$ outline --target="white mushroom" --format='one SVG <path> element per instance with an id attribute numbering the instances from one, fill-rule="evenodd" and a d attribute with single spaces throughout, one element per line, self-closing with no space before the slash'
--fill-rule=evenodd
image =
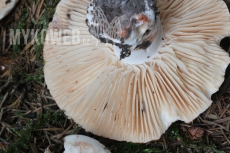
<path id="1" fill-rule="evenodd" d="M 98 141 L 92 138 L 86 136 L 80 135 L 69 135 L 64 138 L 64 146 L 65 150 L 64 153 L 110 153 L 110 151 L 103 145 Z M 45 153 L 53 153 L 50 150 L 50 145 L 45 151 Z"/>
<path id="2" fill-rule="evenodd" d="M 50 151 L 50 147 L 51 146 L 47 147 L 44 153 L 53 153 Z"/>
<path id="3" fill-rule="evenodd" d="M 7 15 L 8 15 L 9 12 L 13 9 L 16 4 L 18 0 L 0 0 L 0 21 L 2 19 Z"/>
<path id="4" fill-rule="evenodd" d="M 71 136 L 66 136 L 64 139 L 65 142 L 64 143 L 65 150 L 64 153 L 110 153 L 110 151 L 106 149 L 104 145 L 103 145 L 99 142 L 96 140 L 86 136 L 80 135 L 69 135 Z"/>
<path id="5" fill-rule="evenodd" d="M 95 4 L 96 0 L 93 0 L 91 5 L 88 0 L 62 0 L 57 7 L 56 12 L 47 32 L 46 41 L 44 52 L 45 65 L 44 70 L 46 83 L 52 95 L 60 108 L 64 110 L 66 115 L 88 131 L 101 136 L 121 141 L 144 142 L 159 139 L 171 124 L 177 120 L 181 120 L 186 122 L 190 122 L 211 105 L 211 95 L 217 91 L 224 80 L 225 70 L 230 62 L 230 58 L 228 54 L 218 46 L 218 41 L 228 34 L 230 25 L 228 10 L 223 0 L 158 0 L 157 4 L 160 15 L 158 16 L 154 8 L 148 19 L 151 24 L 143 24 L 142 30 L 144 31 L 154 24 L 154 20 L 151 16 L 155 15 L 156 23 L 153 27 L 157 29 L 159 35 L 162 26 L 164 42 L 160 33 L 159 38 L 153 39 L 154 45 L 147 48 L 151 55 L 148 56 L 135 63 L 135 61 L 140 59 L 135 54 L 135 49 L 133 46 L 139 45 L 144 39 L 138 35 L 139 41 L 132 36 L 124 39 L 124 43 L 128 44 L 131 54 L 120 61 L 120 54 L 117 47 L 118 39 L 112 39 L 108 31 L 101 35 L 102 39 L 114 44 L 114 46 L 108 44 L 100 43 L 88 32 L 88 26 L 84 23 L 87 17 L 89 24 L 103 24 L 94 22 L 86 12 L 88 5 L 88 14 L 96 8 L 100 10 L 100 6 Z M 122 2 L 126 2 L 126 0 L 108 0 L 111 4 Z M 97 37 L 98 32 L 93 33 L 91 29 L 90 33 Z M 118 33 L 125 28 L 117 28 Z M 131 33 L 135 34 L 135 28 L 133 28 Z M 130 43 L 129 39 L 134 41 L 137 43 Z M 140 49 L 144 56 L 145 51 Z M 102 16 L 106 12 L 102 10 Z M 120 50 L 124 49 L 123 45 Z M 111 26 L 115 28 L 118 26 Z"/>

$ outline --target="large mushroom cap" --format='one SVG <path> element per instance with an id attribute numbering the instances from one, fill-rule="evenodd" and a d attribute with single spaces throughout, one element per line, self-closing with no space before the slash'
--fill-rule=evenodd
<path id="1" fill-rule="evenodd" d="M 0 0 L 0 20 L 3 18 L 13 9 L 16 4 L 18 0 Z"/>
<path id="2" fill-rule="evenodd" d="M 179 120 L 190 122 L 211 105 L 211 95 L 217 91 L 224 79 L 225 70 L 230 61 L 228 54 L 219 47 L 218 42 L 223 37 L 228 34 L 230 25 L 228 9 L 222 0 L 174 0 L 170 1 L 166 0 L 158 0 L 158 9 L 160 13 L 160 17 L 164 32 L 164 41 L 162 46 L 155 56 L 151 60 L 141 64 L 128 64 L 118 58 L 114 52 L 113 46 L 100 43 L 88 32 L 88 28 L 85 22 L 86 16 L 86 9 L 89 4 L 89 0 L 62 0 L 57 7 L 56 12 L 47 32 L 46 43 L 44 49 L 45 68 L 44 69 L 46 83 L 52 95 L 60 108 L 64 110 L 66 115 L 73 119 L 77 123 L 87 130 L 95 134 L 112 139 L 136 142 L 146 142 L 158 139 L 174 121 Z"/>

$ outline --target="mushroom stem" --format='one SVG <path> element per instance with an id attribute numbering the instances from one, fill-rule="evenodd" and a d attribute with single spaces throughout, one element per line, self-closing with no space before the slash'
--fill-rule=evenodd
<path id="1" fill-rule="evenodd" d="M 127 0 L 119 0 L 115 1 L 111 0 L 92 0 L 90 4 L 87 9 L 87 16 L 86 23 L 89 28 L 89 32 L 103 43 L 109 43 L 114 45 L 114 50 L 116 55 L 124 62 L 130 64 L 141 64 L 151 60 L 161 47 L 163 42 L 163 29 L 160 20 L 155 0 L 146 0 L 142 1 L 136 0 L 131 1 Z"/>

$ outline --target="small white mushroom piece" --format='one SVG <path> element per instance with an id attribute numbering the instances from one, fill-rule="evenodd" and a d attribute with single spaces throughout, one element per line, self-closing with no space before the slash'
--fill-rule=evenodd
<path id="1" fill-rule="evenodd" d="M 110 153 L 110 151 L 109 150 L 105 148 L 105 146 L 101 144 L 101 143 L 96 140 L 86 136 L 80 135 L 69 135 L 64 138 L 64 145 L 65 149 L 64 153 Z"/>
<path id="2" fill-rule="evenodd" d="M 50 147 L 51 146 L 47 147 L 44 153 L 53 153 L 50 151 Z"/>
<path id="3" fill-rule="evenodd" d="M 14 7 L 18 1 L 19 0 L 0 0 L 0 20 L 3 19 L 7 14 L 8 16 L 8 14 Z"/>

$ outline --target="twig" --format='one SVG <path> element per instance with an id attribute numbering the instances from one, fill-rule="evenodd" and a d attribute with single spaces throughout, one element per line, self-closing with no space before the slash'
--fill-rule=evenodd
<path id="1" fill-rule="evenodd" d="M 230 146 L 230 141 L 225 134 L 222 129 L 220 129 L 223 135 L 229 144 Z"/>
<path id="2" fill-rule="evenodd" d="M 50 146 L 51 144 L 51 142 L 49 137 L 46 131 L 44 129 L 43 132 L 44 132 L 49 143 Z"/>

